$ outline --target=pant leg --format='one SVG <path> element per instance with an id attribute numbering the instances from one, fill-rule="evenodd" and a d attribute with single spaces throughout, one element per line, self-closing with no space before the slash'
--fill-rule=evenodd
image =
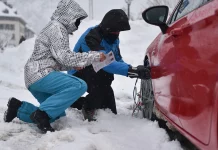
<path id="1" fill-rule="evenodd" d="M 30 87 L 32 86 L 30 86 L 29 90 L 32 94 L 38 101 L 40 104 L 44 102 L 45 100 L 51 96 L 53 95 L 47 93 L 35 91 L 35 90 Z M 67 116 L 66 115 L 65 110 L 61 115 L 54 119 L 51 119 L 50 122 L 54 122 L 55 120 L 60 118 L 61 117 Z M 37 108 L 38 110 L 38 107 Z"/>
<path id="2" fill-rule="evenodd" d="M 70 107 L 74 108 L 78 108 L 76 109 L 81 110 L 83 106 L 86 99 L 85 97 L 80 97 L 77 101 L 73 103 Z M 86 79 L 84 75 L 83 71 L 78 71 L 74 74 L 72 75 L 83 80 L 86 82 Z"/>
<path id="3" fill-rule="evenodd" d="M 107 86 L 101 85 L 103 86 L 94 87 L 91 89 L 90 89 L 89 93 L 86 97 L 85 102 L 84 104 L 86 109 L 103 109 L 107 108 L 111 109 L 111 111 L 115 114 L 117 114 L 116 104 L 113 90 L 111 86 Z"/>
<path id="4" fill-rule="evenodd" d="M 59 72 L 53 72 L 48 75 L 35 83 L 30 87 L 38 92 L 42 92 L 47 93 L 52 95 L 45 100 L 45 101 L 40 104 L 39 108 L 41 111 L 45 111 L 51 119 L 54 119 L 58 117 L 71 105 L 80 97 L 86 92 L 87 88 L 87 87 L 86 83 L 82 80 L 76 77 L 72 76 Z"/>
<path id="5" fill-rule="evenodd" d="M 81 107 L 81 103 L 84 103 L 84 107 L 87 109 L 96 109 L 107 108 L 111 109 L 113 113 L 117 114 L 116 106 L 113 89 L 112 89 L 111 85 L 113 80 L 114 80 L 113 74 L 110 74 L 102 70 L 100 70 L 97 74 L 94 70 L 92 66 L 88 67 L 86 67 L 86 68 L 74 74 L 76 76 L 82 79 L 87 82 L 88 88 L 88 94 L 85 98 L 82 98 L 74 105 L 72 107 L 80 108 Z M 80 104 L 79 102 L 80 100 Z"/>
<path id="6" fill-rule="evenodd" d="M 23 101 L 22 105 L 21 106 L 18 110 L 17 114 L 17 118 L 18 118 L 23 121 L 29 123 L 33 123 L 31 119 L 30 118 L 31 113 L 32 113 L 38 109 L 39 108 L 30 103 Z"/>
<path id="7" fill-rule="evenodd" d="M 18 110 L 17 117 L 21 120 L 25 122 L 32 123 L 33 123 L 31 119 L 30 120 L 30 115 L 38 109 L 38 107 L 28 102 L 23 101 L 21 106 Z M 32 94 L 38 101 L 40 104 L 46 100 L 47 98 L 51 96 L 51 94 L 49 94 L 41 92 L 36 91 L 31 88 L 31 85 L 29 89 L 29 90 Z M 66 112 L 62 113 L 59 117 L 59 118 L 66 115 L 65 113 Z M 51 119 L 50 122 L 53 122 L 57 119 Z"/>
<path id="8" fill-rule="evenodd" d="M 95 86 L 97 85 L 89 85 L 89 89 L 88 93 L 85 98 L 84 107 L 86 109 L 90 109 L 88 110 L 95 109 L 100 109 L 102 108 L 103 102 L 105 95 L 104 90 L 100 87 Z"/>
<path id="9" fill-rule="evenodd" d="M 106 86 L 104 89 L 105 96 L 104 97 L 103 104 L 103 108 L 107 108 L 111 109 L 111 111 L 115 114 L 117 114 L 117 112 L 115 98 L 113 90 L 111 86 Z"/>

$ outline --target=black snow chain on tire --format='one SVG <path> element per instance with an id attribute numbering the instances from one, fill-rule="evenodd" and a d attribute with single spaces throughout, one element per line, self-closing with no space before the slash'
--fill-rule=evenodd
<path id="1" fill-rule="evenodd" d="M 137 93 L 137 87 L 136 87 L 138 80 L 138 79 L 137 77 L 133 91 L 133 95 L 134 103 L 132 115 L 133 117 L 135 113 L 136 115 L 136 110 L 138 113 L 141 109 L 142 104 L 140 98 L 141 100 L 141 96 L 140 93 L 142 92 Z M 136 101 L 136 99 L 138 96 L 138 101 Z"/>
<path id="2" fill-rule="evenodd" d="M 151 114 L 153 110 L 153 105 L 150 111 L 148 107 L 147 109 L 146 106 L 149 104 L 147 103 L 152 103 L 153 99 L 154 99 L 152 90 L 151 90 L 152 88 L 151 79 L 147 80 L 143 80 L 141 81 L 140 90 L 138 93 L 137 88 L 136 86 L 138 81 L 138 79 L 137 77 L 133 91 L 133 95 L 134 103 L 133 109 L 132 116 L 137 116 L 141 111 L 142 113 L 144 118 L 151 119 Z M 144 112 L 146 112 L 149 111 L 150 113 L 148 114 Z M 142 82 L 146 84 L 144 84 L 142 86 Z"/>

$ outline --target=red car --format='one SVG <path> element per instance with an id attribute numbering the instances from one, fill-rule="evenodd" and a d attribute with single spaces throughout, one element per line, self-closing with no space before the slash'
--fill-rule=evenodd
<path id="1" fill-rule="evenodd" d="M 148 23 L 154 25 L 159 26 L 162 31 L 151 44 L 148 48 L 143 65 L 150 66 L 159 66 L 162 70 L 151 74 L 152 78 L 150 81 L 142 80 L 141 85 L 142 99 L 145 105 L 144 116 L 149 119 L 154 115 L 166 120 L 173 127 L 188 139 L 197 147 L 203 150 L 218 150 L 218 0 L 181 0 L 177 5 L 170 17 L 168 18 L 168 6 L 157 6 L 149 8 L 142 13 L 143 19 Z"/>

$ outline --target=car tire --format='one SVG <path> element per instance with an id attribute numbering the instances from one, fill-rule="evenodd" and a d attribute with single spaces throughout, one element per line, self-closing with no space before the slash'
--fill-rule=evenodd
<path id="1" fill-rule="evenodd" d="M 149 80 L 141 80 L 141 85 L 140 87 L 141 91 L 140 89 L 141 94 L 139 95 L 141 95 L 141 99 L 143 106 L 142 110 L 143 116 L 143 117 L 148 119 L 151 120 L 155 120 L 156 118 L 156 117 L 153 112 L 154 106 L 154 95 L 152 86 L 152 82 L 150 78 Z"/>

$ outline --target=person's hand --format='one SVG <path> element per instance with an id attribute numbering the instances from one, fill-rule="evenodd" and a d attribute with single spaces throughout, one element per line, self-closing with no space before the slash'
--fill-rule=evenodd
<path id="1" fill-rule="evenodd" d="M 150 69 L 149 68 L 142 65 L 138 65 L 140 66 L 134 67 L 130 66 L 130 67 L 128 71 L 128 77 L 133 78 L 138 78 L 147 80 L 151 78 L 150 71 Z"/>
<path id="2" fill-rule="evenodd" d="M 101 52 L 100 55 L 100 62 L 104 61 L 106 58 L 105 54 Z"/>

